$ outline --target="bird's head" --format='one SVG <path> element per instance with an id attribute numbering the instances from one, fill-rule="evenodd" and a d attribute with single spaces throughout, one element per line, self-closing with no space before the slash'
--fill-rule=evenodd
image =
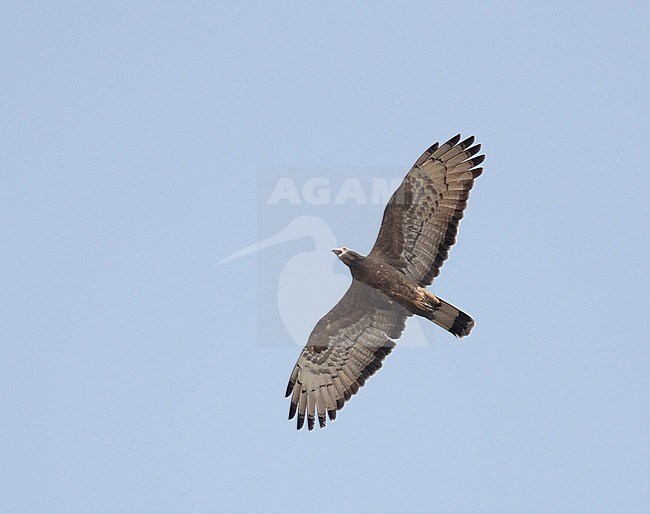
<path id="1" fill-rule="evenodd" d="M 338 248 L 332 249 L 332 252 L 344 263 L 348 266 L 350 266 L 356 263 L 361 260 L 362 256 L 356 252 L 345 247 Z"/>

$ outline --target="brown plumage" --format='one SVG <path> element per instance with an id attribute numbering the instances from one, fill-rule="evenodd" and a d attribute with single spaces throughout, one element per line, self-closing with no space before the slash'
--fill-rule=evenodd
<path id="1" fill-rule="evenodd" d="M 349 267 L 353 278 L 351 286 L 336 306 L 317 323 L 292 372 L 285 396 L 291 396 L 289 420 L 297 414 L 297 429 L 302 428 L 306 418 L 309 430 L 314 429 L 316 416 L 322 429 L 326 423 L 326 415 L 334 421 L 337 412 L 380 367 L 404 330 L 406 319 L 413 315 L 424 316 L 459 338 L 468 335 L 474 326 L 474 319 L 425 289 L 437 276 L 455 241 L 460 220 L 463 216 L 474 180 L 481 174 L 484 155 L 473 157 L 480 151 L 480 145 L 473 145 L 473 136 L 461 142 L 459 134 L 442 145 L 434 144 L 416 162 L 387 204 L 378 237 L 372 250 L 366 257 L 346 248 L 333 250 L 341 261 Z"/>

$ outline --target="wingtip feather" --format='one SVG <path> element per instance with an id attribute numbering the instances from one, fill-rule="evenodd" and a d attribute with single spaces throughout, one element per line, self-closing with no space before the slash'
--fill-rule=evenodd
<path id="1" fill-rule="evenodd" d="M 460 147 L 461 146 L 464 148 L 468 148 L 471 146 L 475 139 L 475 137 L 476 136 L 472 135 L 460 143 Z"/>
<path id="2" fill-rule="evenodd" d="M 293 391 L 293 389 L 295 384 L 296 383 L 291 380 L 290 380 L 287 386 L 286 392 L 285 393 L 285 397 L 286 397 L 290 396 Z"/>
<path id="3" fill-rule="evenodd" d="M 470 157 L 476 154 L 480 151 L 482 146 L 481 144 L 477 144 L 465 150 L 466 157 Z"/>
<path id="4" fill-rule="evenodd" d="M 454 146 L 459 142 L 461 138 L 461 134 L 459 132 L 458 134 L 448 140 L 445 144 L 445 145 L 449 144 L 450 146 Z"/>
<path id="5" fill-rule="evenodd" d="M 472 166 L 476 166 L 480 164 L 485 161 L 486 156 L 483 154 L 476 157 L 472 158 Z"/>

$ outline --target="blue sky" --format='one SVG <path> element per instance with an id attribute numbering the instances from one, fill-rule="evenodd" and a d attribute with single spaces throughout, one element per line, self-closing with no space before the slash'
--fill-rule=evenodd
<path id="1" fill-rule="evenodd" d="M 2 299 L 0 396 L 0 510 L 8 512 L 283 512 L 301 509 L 339 511 L 536 512 L 643 511 L 650 502 L 647 308 L 649 238 L 647 139 L 650 132 L 649 9 L 643 2 L 529 2 L 333 3 L 4 2 L 0 10 L 2 47 L 0 193 Z M 276 261 L 301 250 L 304 240 L 218 265 L 219 260 L 267 236 L 257 183 L 270 170 L 353 170 L 357 177 L 408 168 L 427 146 L 457 133 L 476 134 L 488 156 L 455 246 L 434 290 L 476 317 L 477 327 L 470 337 L 458 342 L 431 324 L 433 344 L 399 346 L 327 430 L 306 433 L 287 421 L 286 382 L 300 349 L 294 344 L 269 343 L 260 312 L 274 310 L 278 276 L 258 273 L 265 258 Z M 367 253 L 380 223 L 381 206 L 359 210 L 352 223 L 341 222 L 348 211 L 330 205 L 320 213 L 341 243 Z M 314 269 L 314 280 L 343 271 L 330 253 L 332 269 Z"/>

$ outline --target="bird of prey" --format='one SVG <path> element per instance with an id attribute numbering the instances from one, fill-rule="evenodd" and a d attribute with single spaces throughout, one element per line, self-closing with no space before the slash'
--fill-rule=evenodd
<path id="1" fill-rule="evenodd" d="M 485 155 L 476 156 L 481 147 L 472 136 L 461 142 L 460 133 L 441 145 L 434 144 L 420 156 L 386 206 L 378 237 L 370 253 L 365 257 L 345 247 L 332 250 L 351 271 L 352 283 L 342 299 L 316 324 L 291 374 L 285 396 L 291 396 L 289 420 L 297 414 L 297 429 L 303 428 L 306 417 L 309 430 L 314 430 L 316 415 L 322 429 L 326 424 L 326 414 L 333 421 L 338 411 L 381 366 L 384 359 L 392 350 L 404 330 L 406 319 L 413 315 L 425 317 L 457 337 L 469 335 L 475 323 L 470 316 L 425 289 L 437 276 L 453 245 L 474 181 L 484 171 L 478 165 L 484 161 Z"/>

